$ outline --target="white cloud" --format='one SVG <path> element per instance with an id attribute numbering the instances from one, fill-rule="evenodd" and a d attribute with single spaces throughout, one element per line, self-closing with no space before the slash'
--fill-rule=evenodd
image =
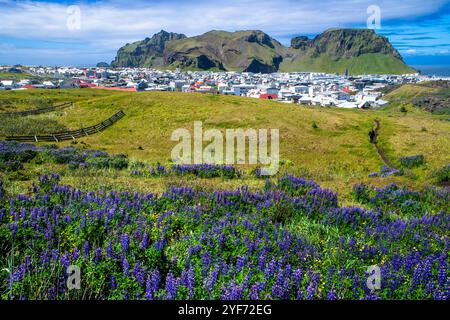
<path id="1" fill-rule="evenodd" d="M 356 25 L 364 25 L 368 16 L 366 10 L 369 5 L 374 4 L 372 0 L 335 1 L 327 0 L 323 1 L 311 0 L 304 1 L 282 0 L 238 0 L 217 2 L 213 1 L 169 1 L 159 2 L 138 0 L 133 2 L 122 0 L 105 1 L 79 4 L 81 11 L 81 22 L 79 30 L 68 30 L 67 25 L 68 13 L 66 12 L 68 5 L 52 2 L 47 2 L 0 0 L 0 38 L 21 39 L 21 43 L 26 42 L 35 43 L 39 41 L 83 44 L 88 52 L 93 50 L 104 52 L 109 50 L 110 54 L 105 56 L 112 58 L 116 50 L 124 44 L 148 37 L 162 29 L 169 31 L 183 33 L 189 36 L 197 35 L 212 29 L 222 29 L 231 31 L 246 29 L 260 29 L 287 44 L 291 35 L 318 33 L 329 27 L 338 27 Z M 434 12 L 446 1 L 442 0 L 432 0 L 425 2 L 417 0 L 392 1 L 380 0 L 376 3 L 381 9 L 381 22 L 391 19 L 407 19 Z"/>
<path id="2" fill-rule="evenodd" d="M 67 30 L 66 23 L 69 16 L 66 11 L 67 5 L 49 2 L 13 1 L 3 0 L 0 4 L 0 36 L 16 37 L 30 39 L 61 40 L 78 40 L 92 42 L 103 47 L 116 47 L 121 44 L 149 36 L 161 29 L 195 35 L 213 29 L 235 30 L 240 29 L 261 29 L 276 37 L 296 33 L 312 33 L 319 32 L 328 27 L 341 26 L 357 23 L 363 23 L 367 18 L 366 8 L 373 1 L 350 1 L 346 2 L 328 1 L 302 1 L 301 3 L 288 0 L 274 1 L 256 0 L 220 2 L 206 1 L 195 2 L 188 1 L 156 3 L 140 2 L 133 3 L 118 1 L 110 1 L 81 4 L 81 30 Z M 404 1 L 400 3 L 389 1 L 377 1 L 381 9 L 382 19 L 406 18 L 431 12 L 439 7 L 443 1 L 433 0 L 425 3 L 416 1 Z"/>

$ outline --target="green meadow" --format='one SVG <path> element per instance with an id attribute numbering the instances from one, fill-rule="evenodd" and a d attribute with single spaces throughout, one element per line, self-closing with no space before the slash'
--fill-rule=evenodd
<path id="1" fill-rule="evenodd" d="M 105 131 L 73 141 L 59 142 L 58 147 L 73 145 L 82 148 L 101 150 L 113 154 L 124 153 L 132 161 L 139 161 L 154 165 L 158 163 L 170 166 L 171 150 L 178 143 L 170 140 L 174 129 L 187 128 L 192 134 L 194 121 L 203 121 L 203 129 L 217 128 L 223 131 L 228 128 L 280 129 L 280 168 L 277 178 L 287 172 L 310 179 L 342 195 L 340 201 L 352 204 L 349 195 L 354 184 L 363 182 L 376 186 L 382 186 L 394 183 L 416 189 L 436 183 L 433 173 L 450 163 L 450 122 L 447 115 L 435 115 L 414 107 L 410 102 L 413 97 L 435 90 L 418 86 L 404 86 L 386 95 L 392 103 L 383 110 L 348 110 L 335 108 L 311 107 L 240 97 L 205 94 L 166 92 L 119 92 L 90 89 L 4 91 L 0 93 L 0 112 L 31 109 L 66 102 L 74 102 L 74 106 L 63 110 L 29 117 L 0 117 L 0 140 L 9 135 L 31 135 L 78 129 L 96 124 L 122 109 L 127 115 Z M 26 192 L 38 175 L 54 172 L 60 173 L 62 182 L 81 188 L 90 189 L 154 191 L 161 192 L 169 185 L 187 182 L 199 188 L 228 189 L 248 184 L 251 188 L 259 188 L 265 184 L 264 180 L 253 177 L 250 173 L 256 167 L 248 166 L 239 166 L 245 174 L 240 179 L 203 179 L 196 177 L 131 177 L 128 170 L 97 169 L 93 170 L 70 170 L 65 165 L 32 162 L 18 172 L 1 172 L 0 176 L 12 193 Z M 368 178 L 370 173 L 379 171 L 383 163 L 374 146 L 369 141 L 368 132 L 374 125 L 375 118 L 381 121 L 379 144 L 393 164 L 400 167 L 399 157 L 422 154 L 425 160 L 423 165 L 412 168 L 405 168 L 402 176 Z"/>

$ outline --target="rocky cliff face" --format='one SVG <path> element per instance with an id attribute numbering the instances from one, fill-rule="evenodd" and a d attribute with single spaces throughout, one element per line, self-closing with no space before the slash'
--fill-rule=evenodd
<path id="1" fill-rule="evenodd" d="M 401 56 L 385 37 L 376 34 L 373 30 L 363 29 L 329 29 L 312 39 L 304 36 L 296 37 L 291 40 L 291 47 L 286 47 L 260 30 L 253 30 L 230 32 L 213 30 L 202 35 L 189 38 L 182 34 L 172 33 L 162 31 L 145 40 L 126 45 L 119 50 L 115 59 L 111 65 L 115 67 L 136 67 L 177 68 L 193 70 L 220 70 L 258 72 L 267 73 L 280 71 L 310 71 L 341 72 L 345 69 L 352 68 L 359 72 L 384 73 L 406 73 L 415 71 L 404 64 Z M 368 61 L 377 61 L 372 67 Z"/>
<path id="2" fill-rule="evenodd" d="M 311 47 L 319 54 L 325 53 L 333 59 L 348 58 L 356 57 L 364 54 L 373 53 L 377 53 L 391 56 L 398 59 L 402 60 L 401 56 L 395 48 L 390 43 L 387 38 L 376 34 L 373 30 L 367 29 L 330 29 L 317 36 L 309 42 Z"/>
<path id="3" fill-rule="evenodd" d="M 278 64 L 283 59 L 280 51 L 284 49 L 280 43 L 261 31 L 240 31 L 231 33 L 223 31 L 211 31 L 202 35 L 169 43 L 164 54 L 165 65 L 191 69 L 207 69 L 262 72 L 275 72 L 278 68 Z"/>
<path id="4" fill-rule="evenodd" d="M 112 61 L 111 66 L 116 67 L 159 67 L 164 64 L 163 58 L 165 47 L 167 42 L 186 38 L 185 34 L 171 33 L 162 30 L 149 38 L 131 44 L 127 44 L 123 47 L 119 49 L 116 57 L 114 61 Z"/>

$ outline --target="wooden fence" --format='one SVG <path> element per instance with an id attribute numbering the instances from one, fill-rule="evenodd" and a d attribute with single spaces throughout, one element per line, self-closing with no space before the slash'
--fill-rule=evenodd
<path id="1" fill-rule="evenodd" d="M 0 113 L 0 116 L 22 116 L 35 115 L 54 111 L 62 109 L 67 108 L 74 105 L 74 103 L 72 102 L 68 102 L 55 106 L 51 106 L 43 108 L 32 109 L 23 111 L 10 112 Z"/>
<path id="2" fill-rule="evenodd" d="M 105 129 L 113 124 L 125 116 L 124 111 L 120 111 L 115 114 L 109 118 L 96 125 L 72 131 L 52 133 L 47 135 L 25 136 L 9 136 L 5 139 L 9 141 L 32 142 L 57 142 L 66 140 L 70 140 L 86 136 L 97 133 Z"/>

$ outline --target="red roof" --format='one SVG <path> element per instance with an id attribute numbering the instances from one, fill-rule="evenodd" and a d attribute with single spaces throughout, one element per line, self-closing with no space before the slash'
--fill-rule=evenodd
<path id="1" fill-rule="evenodd" d="M 107 87 L 99 86 L 95 86 L 95 88 L 107 90 L 118 91 L 135 92 L 137 91 L 136 88 L 128 88 L 112 87 Z"/>
<path id="2" fill-rule="evenodd" d="M 81 82 L 80 87 L 97 87 L 97 85 L 90 83 L 82 83 Z"/>
<path id="3" fill-rule="evenodd" d="M 278 95 L 276 94 L 261 94 L 260 97 L 262 99 L 277 99 L 278 97 Z"/>

